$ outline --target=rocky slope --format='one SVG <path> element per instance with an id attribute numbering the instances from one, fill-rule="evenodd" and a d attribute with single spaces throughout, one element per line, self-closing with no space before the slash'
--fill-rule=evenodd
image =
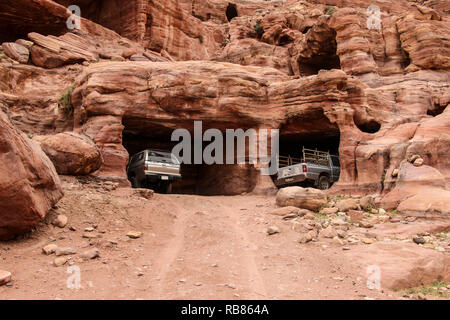
<path id="1" fill-rule="evenodd" d="M 70 16 L 65 7 L 68 1 L 3 1 L 0 5 L 0 24 L 3 30 L 0 69 L 0 104 L 17 128 L 30 135 L 50 135 L 70 131 L 87 135 L 101 152 L 101 165 L 94 175 L 127 184 L 125 169 L 129 154 L 146 147 L 150 142 L 168 148 L 172 130 L 179 127 L 191 129 L 194 120 L 202 120 L 205 128 L 280 128 L 282 149 L 287 149 L 306 141 L 315 141 L 317 146 L 339 151 L 342 176 L 329 192 L 361 195 L 374 194 L 378 205 L 410 215 L 427 216 L 447 216 L 450 212 L 448 205 L 450 172 L 450 114 L 447 107 L 450 100 L 450 10 L 447 1 L 372 1 L 380 10 L 380 28 L 368 29 L 369 14 L 366 1 L 350 0 L 282 1 L 236 0 L 231 3 L 217 0 L 150 1 L 135 0 L 121 6 L 118 1 L 98 2 L 86 0 L 70 1 L 81 8 L 81 30 L 67 30 L 66 21 Z M 177 187 L 180 192 L 204 194 L 237 194 L 274 188 L 269 178 L 259 176 L 258 167 L 232 165 L 185 167 L 185 181 Z"/>

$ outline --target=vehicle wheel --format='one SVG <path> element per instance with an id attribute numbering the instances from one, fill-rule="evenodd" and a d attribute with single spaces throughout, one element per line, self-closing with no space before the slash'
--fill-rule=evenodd
<path id="1" fill-rule="evenodd" d="M 172 192 L 172 183 L 168 182 L 170 183 L 167 183 L 166 190 L 166 194 L 171 194 Z"/>
<path id="2" fill-rule="evenodd" d="M 131 182 L 132 188 L 139 188 L 138 184 L 135 178 L 131 178 Z"/>
<path id="3" fill-rule="evenodd" d="M 329 189 L 330 185 L 330 184 L 329 180 L 327 176 L 321 176 L 319 179 L 319 188 L 320 190 L 324 190 Z"/>

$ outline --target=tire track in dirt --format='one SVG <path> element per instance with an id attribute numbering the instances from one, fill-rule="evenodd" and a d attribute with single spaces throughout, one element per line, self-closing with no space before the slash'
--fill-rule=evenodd
<path id="1" fill-rule="evenodd" d="M 243 264 L 247 274 L 247 289 L 254 293 L 253 297 L 248 297 L 248 299 L 267 299 L 268 297 L 263 278 L 257 265 L 255 251 L 258 247 L 250 241 L 247 232 L 240 225 L 239 216 L 240 218 L 240 209 L 236 206 L 230 206 L 229 203 L 224 205 L 220 203 L 221 212 L 228 218 L 228 222 L 234 231 L 237 239 L 240 243 L 239 247 L 244 248 L 250 248 L 242 253 Z"/>
<path id="2" fill-rule="evenodd" d="M 200 211 L 207 210 L 207 204 L 211 199 L 210 197 L 206 203 L 197 198 L 193 199 L 185 197 L 181 198 L 169 196 L 174 212 L 177 216 L 172 229 L 173 238 L 169 240 L 157 255 L 155 262 L 154 269 L 158 278 L 158 283 L 155 287 L 156 299 L 163 299 L 171 294 L 167 291 L 171 284 L 167 282 L 169 278 L 173 278 L 168 273 L 173 273 L 175 264 L 184 269 L 183 264 L 186 262 L 177 260 L 184 247 L 189 247 L 189 238 L 185 239 L 189 223 L 198 223 L 199 216 L 194 213 Z M 255 250 L 258 249 L 256 245 L 250 241 L 246 231 L 240 225 L 240 215 L 239 208 L 232 206 L 228 203 L 223 203 L 223 199 L 217 197 L 214 201 L 215 206 L 214 210 L 220 212 L 222 223 L 226 225 L 231 233 L 230 236 L 235 240 L 233 244 L 227 245 L 233 241 L 224 240 L 221 246 L 216 246 L 210 248 L 213 253 L 217 253 L 223 250 L 231 250 L 239 253 L 239 267 L 243 271 L 240 278 L 242 289 L 249 292 L 248 299 L 262 299 L 267 298 L 267 294 L 263 279 L 256 262 Z M 212 222 L 216 222 L 217 216 L 206 215 L 201 217 L 203 223 Z M 232 279 L 225 279 L 226 282 L 231 282 Z M 229 248 L 223 248 L 224 245 Z M 234 264 L 237 262 L 230 262 Z"/>
<path id="3" fill-rule="evenodd" d="M 172 266 L 184 244 L 184 239 L 188 218 L 189 220 L 190 213 L 178 203 L 175 199 L 171 199 L 171 200 L 176 216 L 172 232 L 173 238 L 166 244 L 161 253 L 157 255 L 157 259 L 154 266 L 158 277 L 158 284 L 156 287 L 156 299 L 163 299 L 167 292 L 164 292 L 167 275 L 170 271 Z"/>

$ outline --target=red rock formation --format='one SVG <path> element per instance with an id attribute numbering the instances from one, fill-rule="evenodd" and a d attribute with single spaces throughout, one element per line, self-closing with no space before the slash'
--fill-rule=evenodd
<path id="1" fill-rule="evenodd" d="M 29 139 L 11 124 L 6 114 L 0 111 L 0 162 L 1 166 L 0 175 L 0 240 L 12 239 L 17 235 L 29 231 L 41 221 L 52 207 L 63 195 L 58 176 L 53 165 L 37 144 Z"/>
<path id="2" fill-rule="evenodd" d="M 43 150 L 51 160 L 55 166 L 57 173 L 63 175 L 87 175 L 97 170 L 101 166 L 102 162 L 100 151 L 93 142 L 86 136 L 79 135 L 69 132 L 54 135 L 42 136 L 34 136 L 33 140 L 39 143 Z"/>
<path id="3" fill-rule="evenodd" d="M 450 40 L 448 8 L 445 1 L 373 1 L 381 10 L 381 29 L 367 29 L 367 2 L 360 0 L 272 1 L 244 0 L 234 1 L 235 9 L 217 0 L 149 1 L 131 1 L 116 11 L 117 1 L 112 1 L 99 13 L 101 2 L 76 1 L 89 18 L 103 26 L 87 21 L 81 32 L 33 40 L 31 59 L 37 65 L 57 68 L 48 71 L 9 60 L 10 65 L 0 64 L 0 102 L 8 108 L 14 122 L 28 133 L 33 126 L 38 133 L 47 134 L 72 129 L 72 120 L 55 111 L 61 92 L 74 83 L 75 128 L 89 135 L 100 148 L 105 162 L 98 172 L 100 176 L 116 177 L 124 181 L 128 152 L 142 146 L 139 141 L 169 140 L 171 130 L 178 127 L 191 128 L 193 120 L 203 120 L 206 125 L 223 130 L 227 128 L 271 127 L 281 129 L 282 140 L 298 143 L 310 140 L 327 147 L 338 142 L 342 169 L 340 179 L 330 192 L 375 193 L 384 196 L 402 185 L 394 173 L 411 154 L 420 154 L 425 165 L 437 169 L 447 184 L 440 189 L 447 190 L 449 179 L 448 155 L 449 149 L 448 124 Z M 36 12 L 49 12 L 61 21 L 68 16 L 58 4 L 41 0 L 33 3 Z M 0 23 L 17 23 L 20 10 L 7 0 L 0 7 L 16 13 L 8 15 L 0 13 Z M 24 30 L 58 34 L 61 29 L 44 30 L 45 23 L 37 22 L 16 30 L 16 36 L 24 37 Z M 124 62 L 129 60 L 171 61 L 166 63 Z M 235 190 L 249 190 L 252 186 L 239 183 Z M 109 27 L 136 42 L 125 39 L 104 27 Z M 49 50 L 57 44 L 62 49 L 58 54 Z M 63 69 L 58 66 L 83 62 L 85 66 L 72 65 Z M 24 9 L 33 5 L 23 0 Z M 202 60 L 197 62 L 176 60 Z M 113 63 L 105 60 L 123 61 Z"/>

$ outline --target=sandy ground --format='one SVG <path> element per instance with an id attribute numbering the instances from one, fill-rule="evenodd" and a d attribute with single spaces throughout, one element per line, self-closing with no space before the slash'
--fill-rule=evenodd
<path id="1" fill-rule="evenodd" d="M 332 243 L 316 242 L 301 244 L 297 242 L 299 234 L 291 229 L 289 223 L 266 213 L 275 207 L 275 198 L 249 195 L 229 197 L 206 197 L 187 195 L 164 195 L 156 194 L 149 200 L 135 194 L 135 190 L 126 188 L 109 191 L 78 183 L 64 182 L 65 195 L 55 211 L 38 228 L 23 239 L 0 243 L 0 269 L 9 270 L 13 275 L 13 281 L 7 286 L 0 286 L 0 299 L 362 299 L 367 298 L 388 299 L 401 297 L 394 292 L 369 290 L 366 285 L 366 280 L 357 272 L 358 262 L 346 259 L 341 246 Z M 66 256 L 69 260 L 64 266 L 55 267 L 52 263 L 56 256 L 42 254 L 42 248 L 51 243 L 76 249 L 76 254 Z M 71 289 L 67 287 L 67 279 L 73 275 L 66 272 L 72 265 L 80 268 L 81 289 Z M 70 220 L 65 228 L 54 227 L 50 222 L 57 213 L 66 215 Z M 90 260 L 83 260 L 79 254 L 94 247 L 99 249 L 100 257 Z M 269 225 L 277 225 L 282 232 L 269 236 L 266 232 Z M 126 234 L 132 230 L 144 233 L 137 239 L 130 239 Z M 84 233 L 97 238 L 83 238 Z M 93 227 L 95 231 L 85 232 L 88 227 Z"/>

